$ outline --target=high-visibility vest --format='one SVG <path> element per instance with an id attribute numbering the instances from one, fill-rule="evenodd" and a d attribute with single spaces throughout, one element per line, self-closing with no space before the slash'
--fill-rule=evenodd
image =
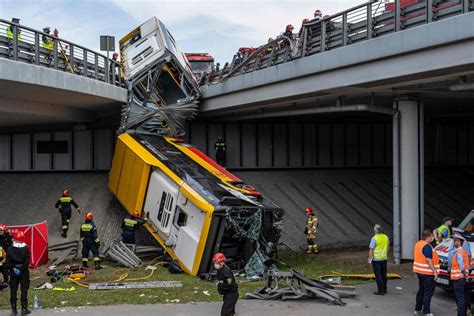
<path id="1" fill-rule="evenodd" d="M 464 276 L 457 261 L 457 252 L 461 253 L 463 257 L 465 270 L 469 270 L 469 262 L 468 257 L 466 252 L 464 248 L 459 248 L 454 252 L 452 260 L 452 265 L 450 277 L 451 280 L 457 280 L 463 278 Z"/>
<path id="2" fill-rule="evenodd" d="M 42 37 L 42 46 L 47 49 L 49 50 L 53 50 L 54 49 L 54 45 L 53 38 L 52 38 L 48 36 L 44 35 Z"/>
<path id="3" fill-rule="evenodd" d="M 13 33 L 10 27 L 11 26 L 7 26 L 6 29 L 6 34 L 8 39 L 13 40 Z M 17 39 L 20 40 L 21 38 L 21 37 L 19 29 L 17 31 Z"/>
<path id="4" fill-rule="evenodd" d="M 444 229 L 447 229 L 448 233 L 447 238 L 450 238 L 451 236 L 451 231 L 448 226 L 447 226 L 443 224 L 444 225 L 439 226 L 437 230 L 438 236 L 439 236 L 438 239 L 438 243 L 440 243 L 443 239 L 441 238 L 443 238 L 441 234 Z"/>
<path id="5" fill-rule="evenodd" d="M 429 243 L 423 240 L 419 240 L 415 245 L 414 250 L 414 257 L 413 272 L 420 274 L 429 275 L 434 275 L 433 271 L 429 265 L 427 259 L 424 255 L 422 250 L 424 246 L 429 245 L 432 249 L 433 256 L 432 261 L 435 269 L 439 272 L 439 258 L 437 253 L 432 247 Z"/>
<path id="6" fill-rule="evenodd" d="M 372 238 L 374 238 L 376 242 L 376 246 L 373 251 L 374 253 L 374 259 L 387 259 L 388 249 L 389 239 L 387 235 L 383 234 L 377 234 Z"/>

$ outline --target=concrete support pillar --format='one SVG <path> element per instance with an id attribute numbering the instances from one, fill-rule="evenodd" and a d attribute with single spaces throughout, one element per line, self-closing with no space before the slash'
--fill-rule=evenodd
<path id="1" fill-rule="evenodd" d="M 394 142 L 399 140 L 399 156 L 395 157 L 398 153 L 394 149 L 394 229 L 399 229 L 400 248 L 397 250 L 396 239 L 394 247 L 395 254 L 399 251 L 400 255 L 400 259 L 413 259 L 413 246 L 419 239 L 424 226 L 424 123 L 424 116 L 423 105 L 420 101 L 405 99 L 395 101 L 394 106 L 395 110 L 399 115 L 399 134 L 395 135 L 396 131 L 394 129 Z M 395 187 L 398 183 L 399 178 L 399 201 L 395 195 L 397 191 Z M 396 207 L 399 207 L 400 212 L 398 213 Z M 399 202 L 399 206 L 395 205 Z"/>

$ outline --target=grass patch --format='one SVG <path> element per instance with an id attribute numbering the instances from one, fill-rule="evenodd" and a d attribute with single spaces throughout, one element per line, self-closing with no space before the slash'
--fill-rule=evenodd
<path id="1" fill-rule="evenodd" d="M 177 275 L 170 274 L 166 268 L 159 266 L 153 276 L 144 281 L 164 281 L 169 280 L 182 281 L 183 288 L 138 289 L 94 291 L 72 284 L 65 284 L 61 281 L 52 285 L 59 287 L 67 288 L 74 286 L 76 290 L 72 292 L 65 292 L 49 290 L 31 290 L 44 282 L 49 282 L 49 278 L 45 273 L 48 268 L 44 267 L 31 271 L 31 285 L 29 293 L 30 306 L 32 304 L 34 295 L 39 297 L 43 308 L 59 308 L 69 306 L 88 306 L 126 304 L 142 304 L 175 303 L 177 299 L 181 303 L 215 301 L 221 301 L 222 297 L 218 294 L 214 283 L 203 281 L 198 278 L 183 274 Z M 297 251 L 280 251 L 279 258 L 288 265 L 301 271 L 309 277 L 314 278 L 324 274 L 329 274 L 333 271 L 344 273 L 372 273 L 371 267 L 366 263 L 367 250 L 355 249 L 345 249 L 341 250 L 328 250 L 319 255 L 308 256 L 305 252 Z M 134 278 L 146 276 L 150 273 L 142 268 L 136 271 L 131 271 L 118 266 L 116 264 L 107 262 L 108 268 L 93 273 L 87 277 L 86 282 L 102 282 L 115 280 L 124 272 L 128 272 L 130 278 Z M 248 282 L 243 278 L 238 278 L 240 294 L 242 298 L 246 292 L 255 290 L 263 285 L 263 281 Z M 411 265 L 403 265 L 397 266 L 389 265 L 389 272 L 401 273 L 403 275 L 410 275 Z M 0 309 L 9 309 L 9 288 L 0 292 Z M 363 280 L 345 280 L 344 284 L 358 284 L 370 282 Z M 208 292 L 210 296 L 203 294 L 204 290 Z"/>

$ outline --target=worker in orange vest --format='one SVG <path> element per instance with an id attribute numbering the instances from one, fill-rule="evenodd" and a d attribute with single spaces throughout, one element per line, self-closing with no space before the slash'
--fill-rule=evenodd
<path id="1" fill-rule="evenodd" d="M 422 239 L 415 244 L 414 249 L 414 259 L 413 270 L 417 275 L 419 282 L 419 288 L 416 297 L 415 315 L 431 315 L 430 306 L 431 300 L 435 290 L 435 281 L 438 277 L 439 265 L 439 261 L 438 254 L 436 253 L 431 245 L 434 239 L 434 235 L 432 231 L 428 230 L 424 230 L 422 234 Z"/>
<path id="2" fill-rule="evenodd" d="M 466 239 L 460 234 L 456 234 L 453 236 L 454 246 L 450 253 L 450 258 L 452 257 L 449 267 L 450 269 L 450 278 L 452 281 L 455 293 L 457 308 L 457 315 L 466 316 L 469 299 L 470 292 L 466 284 L 466 279 L 469 274 L 469 259 L 466 250 L 462 246 Z"/>

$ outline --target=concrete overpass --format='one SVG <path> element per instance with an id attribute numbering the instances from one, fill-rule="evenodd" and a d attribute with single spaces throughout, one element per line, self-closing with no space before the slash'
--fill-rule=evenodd
<path id="1" fill-rule="evenodd" d="M 127 92 L 123 87 L 119 77 L 108 73 L 117 68 L 117 64 L 112 60 L 108 60 L 105 56 L 63 39 L 48 36 L 53 42 L 52 49 L 47 49 L 40 39 L 48 34 L 26 27 L 14 24 L 0 19 L 0 129 L 7 131 L 18 130 L 26 126 L 33 127 L 48 125 L 64 126 L 82 124 L 89 124 L 118 115 L 122 104 L 126 102 Z M 4 31 L 11 27 L 16 36 L 10 39 Z"/>

